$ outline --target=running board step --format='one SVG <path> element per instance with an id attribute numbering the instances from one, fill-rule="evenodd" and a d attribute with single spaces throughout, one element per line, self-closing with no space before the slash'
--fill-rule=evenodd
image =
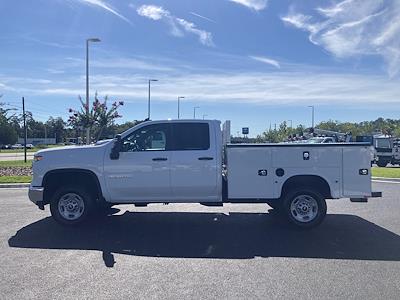
<path id="1" fill-rule="evenodd" d="M 221 202 L 200 202 L 201 205 L 211 207 L 219 207 L 223 206 L 223 203 Z"/>

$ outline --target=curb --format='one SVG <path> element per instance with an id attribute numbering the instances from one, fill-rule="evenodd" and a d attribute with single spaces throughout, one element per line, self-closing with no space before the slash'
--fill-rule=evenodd
<path id="1" fill-rule="evenodd" d="M 30 186 L 30 183 L 10 183 L 6 184 L 0 184 L 0 188 L 26 188 Z"/>
<path id="2" fill-rule="evenodd" d="M 394 178 L 378 177 L 372 177 L 372 180 L 382 180 L 396 182 L 400 182 L 400 178 Z"/>

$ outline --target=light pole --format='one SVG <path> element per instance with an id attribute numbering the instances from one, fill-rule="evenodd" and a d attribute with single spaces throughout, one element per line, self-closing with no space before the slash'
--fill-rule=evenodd
<path id="1" fill-rule="evenodd" d="M 292 120 L 288 120 L 290 123 L 290 127 L 292 130 Z"/>
<path id="2" fill-rule="evenodd" d="M 186 97 L 182 96 L 178 96 L 178 119 L 180 119 L 180 99 L 184 99 Z"/>
<path id="3" fill-rule="evenodd" d="M 159 80 L 155 79 L 149 79 L 148 82 L 148 118 L 150 121 L 150 102 L 151 94 L 150 90 L 151 86 L 151 82 L 155 82 Z"/>
<path id="4" fill-rule="evenodd" d="M 307 106 L 312 109 L 312 128 L 314 128 L 314 105 L 310 105 L 312 106 Z"/>
<path id="5" fill-rule="evenodd" d="M 193 119 L 196 119 L 196 109 L 201 107 L 197 106 L 195 106 L 193 109 Z"/>
<path id="6" fill-rule="evenodd" d="M 203 114 L 203 121 L 207 115 L 208 116 L 207 114 Z"/>
<path id="7" fill-rule="evenodd" d="M 88 38 L 90 39 L 86 39 L 86 113 L 87 121 L 89 118 L 89 43 L 92 42 L 100 42 L 100 39 L 96 38 Z M 87 126 L 86 131 L 86 144 L 90 144 L 90 130 L 89 126 Z"/>

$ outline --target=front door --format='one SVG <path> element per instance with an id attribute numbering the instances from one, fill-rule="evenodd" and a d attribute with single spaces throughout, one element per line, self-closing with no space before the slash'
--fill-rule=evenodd
<path id="1" fill-rule="evenodd" d="M 112 202 L 152 202 L 163 201 L 171 198 L 170 175 L 170 159 L 171 155 L 167 148 L 170 141 L 170 124 L 154 124 L 141 127 L 122 139 L 122 144 L 119 159 L 113 161 L 108 157 L 105 158 L 104 170 L 106 178 L 106 183 Z"/>

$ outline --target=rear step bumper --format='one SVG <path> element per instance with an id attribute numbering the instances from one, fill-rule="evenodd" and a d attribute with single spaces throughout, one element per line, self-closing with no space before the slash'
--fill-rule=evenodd
<path id="1" fill-rule="evenodd" d="M 382 192 L 379 192 L 375 191 L 371 193 L 371 198 L 383 197 L 382 196 Z"/>
<path id="2" fill-rule="evenodd" d="M 372 195 L 368 197 L 354 198 L 350 198 L 350 201 L 353 202 L 368 202 L 368 198 L 375 198 L 382 197 L 382 192 L 377 192 L 375 191 L 370 194 Z"/>

